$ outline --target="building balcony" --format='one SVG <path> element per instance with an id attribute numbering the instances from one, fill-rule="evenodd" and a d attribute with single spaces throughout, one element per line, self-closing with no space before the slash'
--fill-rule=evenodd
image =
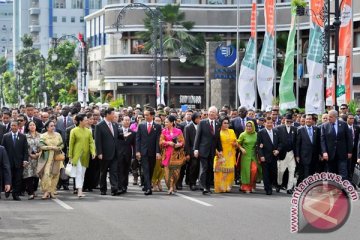
<path id="1" fill-rule="evenodd" d="M 31 7 L 29 10 L 29 14 L 32 15 L 39 15 L 40 13 L 40 8 L 38 7 Z"/>

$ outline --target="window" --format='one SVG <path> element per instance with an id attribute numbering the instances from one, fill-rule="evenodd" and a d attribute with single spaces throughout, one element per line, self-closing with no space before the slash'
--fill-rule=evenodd
<path id="1" fill-rule="evenodd" d="M 66 17 L 64 15 L 62 18 L 62 22 L 66 23 L 64 22 L 66 22 Z"/>
<path id="2" fill-rule="evenodd" d="M 71 7 L 74 9 L 82 9 L 83 7 L 83 0 L 72 0 L 71 3 Z"/>
<path id="3" fill-rule="evenodd" d="M 53 16 L 53 22 L 57 22 L 57 16 Z"/>
<path id="4" fill-rule="evenodd" d="M 74 23 L 75 23 L 75 17 L 71 17 L 71 22 Z"/>
<path id="5" fill-rule="evenodd" d="M 143 54 L 145 53 L 144 48 L 144 42 L 141 40 L 131 40 L 132 45 L 131 54 Z"/>
<path id="6" fill-rule="evenodd" d="M 54 0 L 54 5 L 53 3 L 54 8 L 66 8 L 66 0 Z"/>
<path id="7" fill-rule="evenodd" d="M 84 22 L 84 17 L 82 16 L 81 15 L 80 20 L 81 23 Z"/>
<path id="8" fill-rule="evenodd" d="M 90 9 L 98 9 L 102 8 L 102 1 L 100 0 L 90 0 Z"/>

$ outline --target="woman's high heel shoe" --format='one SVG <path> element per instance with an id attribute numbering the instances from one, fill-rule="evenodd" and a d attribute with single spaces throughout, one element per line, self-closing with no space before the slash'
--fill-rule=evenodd
<path id="1" fill-rule="evenodd" d="M 45 193 L 44 193 L 41 199 L 44 200 L 49 199 L 49 193 L 47 192 Z"/>

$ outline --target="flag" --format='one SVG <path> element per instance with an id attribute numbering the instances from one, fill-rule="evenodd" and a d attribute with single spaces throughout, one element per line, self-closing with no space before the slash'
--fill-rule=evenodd
<path id="1" fill-rule="evenodd" d="M 307 57 L 307 66 L 309 77 L 309 85 L 307 91 L 305 106 L 305 110 L 306 114 L 319 114 L 323 113 L 324 109 L 323 88 L 324 90 L 323 81 L 324 83 L 323 66 L 322 59 L 324 51 L 320 40 L 324 30 L 323 28 L 324 22 L 319 16 L 324 4 L 324 0 L 310 0 L 310 7 L 312 13 L 314 13 L 310 17 L 310 30 L 309 45 Z"/>
<path id="2" fill-rule="evenodd" d="M 261 110 L 265 111 L 267 109 L 272 106 L 273 94 L 273 86 L 275 74 L 273 63 L 275 54 L 274 43 L 275 32 L 274 29 L 274 22 L 275 0 L 265 0 L 264 6 L 264 14 L 266 30 L 265 33 L 264 40 L 259 58 L 257 70 L 257 87 L 262 103 Z"/>
<path id="3" fill-rule="evenodd" d="M 283 71 L 281 76 L 279 89 L 280 105 L 280 111 L 282 114 L 286 112 L 287 109 L 295 108 L 297 107 L 296 103 L 293 89 L 294 81 L 294 59 L 295 41 L 296 29 L 295 25 L 296 21 L 296 7 L 292 5 L 291 12 L 291 26 L 288 38 L 285 58 Z"/>
<path id="4" fill-rule="evenodd" d="M 352 78 L 352 34 L 353 29 L 352 12 L 352 0 L 343 0 L 340 7 L 341 11 L 341 24 L 339 34 L 339 52 L 338 67 L 337 71 L 338 73 L 338 77 L 344 77 L 341 79 L 338 78 L 337 84 L 338 83 L 337 87 L 336 94 L 338 105 L 344 103 L 348 103 L 351 99 L 351 91 L 350 87 Z"/>
<path id="5" fill-rule="evenodd" d="M 249 109 L 254 109 L 254 105 L 256 96 L 255 85 L 255 72 L 256 58 L 255 60 L 256 54 L 256 23 L 257 25 L 256 16 L 257 18 L 256 1 L 254 0 L 252 2 L 251 25 L 251 36 L 247 45 L 244 58 L 241 64 L 238 82 L 238 93 L 240 101 L 241 106 L 244 106 Z"/>

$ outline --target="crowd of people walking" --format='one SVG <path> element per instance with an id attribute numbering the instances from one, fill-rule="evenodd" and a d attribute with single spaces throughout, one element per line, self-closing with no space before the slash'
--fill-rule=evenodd
<path id="1" fill-rule="evenodd" d="M 317 172 L 329 171 L 338 174 L 344 179 L 352 181 L 355 165 L 359 160 L 360 108 L 355 115 L 350 113 L 347 105 L 343 104 L 338 111 L 330 109 L 321 116 L 300 113 L 296 110 L 288 110 L 285 115 L 280 115 L 277 105 L 265 112 L 251 110 L 241 107 L 236 110 L 224 105 L 219 111 L 214 105 L 208 109 L 183 111 L 159 105 L 156 109 L 148 106 L 124 107 L 117 109 L 92 104 L 83 108 L 78 102 L 68 106 L 60 106 L 39 108 L 29 105 L 12 108 L 2 107 L 0 115 L 0 186 L 7 199 L 11 194 L 13 199 L 19 201 L 27 192 L 29 201 L 35 199 L 40 185 L 41 199 L 56 198 L 60 189 L 69 190 L 70 176 L 73 180 L 73 192 L 80 198 L 85 197 L 85 193 L 99 189 L 100 194 L 116 196 L 127 193 L 129 184 L 141 186 L 145 196 L 161 191 L 166 187 L 167 194 L 171 195 L 187 185 L 191 191 L 201 190 L 203 194 L 231 192 L 235 187 L 245 194 L 260 191 L 256 184 L 263 182 L 265 194 L 269 195 L 282 190 L 292 195 L 294 187 L 307 177 Z M 109 177 L 110 191 L 107 182 Z"/>

